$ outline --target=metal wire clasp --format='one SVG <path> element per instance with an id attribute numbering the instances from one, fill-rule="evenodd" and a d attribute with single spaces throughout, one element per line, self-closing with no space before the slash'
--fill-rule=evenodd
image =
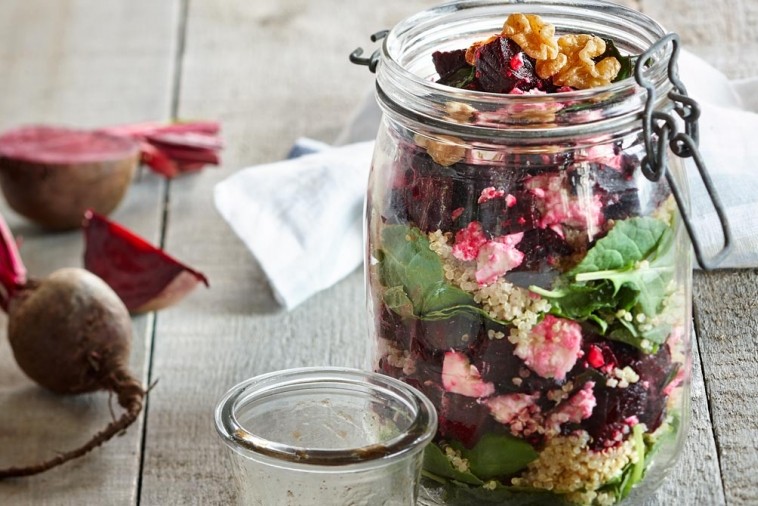
<path id="1" fill-rule="evenodd" d="M 694 250 L 697 261 L 704 270 L 711 270 L 718 266 L 729 253 L 732 246 L 731 230 L 722 204 L 714 188 L 698 147 L 699 138 L 698 121 L 700 114 L 699 104 L 687 95 L 686 89 L 678 77 L 677 63 L 680 43 L 678 34 L 670 33 L 652 45 L 636 62 L 634 72 L 636 82 L 647 90 L 647 95 L 643 118 L 643 130 L 646 154 L 642 161 L 641 169 L 646 178 L 655 183 L 665 176 L 679 209 Z M 701 246 L 685 204 L 683 195 L 667 167 L 668 148 L 676 156 L 683 158 L 692 158 L 721 224 L 723 236 L 723 247 L 716 255 L 709 259 L 704 258 Z M 656 85 L 644 75 L 650 59 L 670 42 L 673 49 L 668 64 L 667 75 L 674 89 L 667 94 L 674 104 L 674 110 L 684 122 L 685 131 L 680 133 L 676 118 L 671 114 L 655 110 L 656 96 Z"/>
<path id="2" fill-rule="evenodd" d="M 375 50 L 369 58 L 362 58 L 363 50 L 361 47 L 357 47 L 349 56 L 350 61 L 355 64 L 368 66 L 369 70 L 373 73 L 375 73 L 380 58 L 381 50 L 379 49 Z M 390 30 L 382 30 L 370 36 L 372 42 L 376 42 L 386 37 Z"/>

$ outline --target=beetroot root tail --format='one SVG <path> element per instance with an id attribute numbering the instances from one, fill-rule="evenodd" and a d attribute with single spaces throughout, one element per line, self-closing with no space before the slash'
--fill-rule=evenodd
<path id="1" fill-rule="evenodd" d="M 29 476 L 41 473 L 84 455 L 106 442 L 116 435 L 122 433 L 138 418 L 143 406 L 143 400 L 147 392 L 143 388 L 140 383 L 124 370 L 119 370 L 110 376 L 106 381 L 105 387 L 117 395 L 119 404 L 125 411 L 119 419 L 113 421 L 103 430 L 94 435 L 88 442 L 76 449 L 61 453 L 53 458 L 35 465 L 0 469 L 0 480 L 7 478 L 13 478 Z"/>

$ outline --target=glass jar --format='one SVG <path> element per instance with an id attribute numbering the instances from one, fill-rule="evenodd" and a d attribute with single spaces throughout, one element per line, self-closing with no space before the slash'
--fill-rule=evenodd
<path id="1" fill-rule="evenodd" d="M 680 452 L 689 419 L 691 284 L 690 243 L 667 178 L 646 177 L 641 167 L 646 154 L 642 121 L 647 93 L 631 78 L 587 90 L 545 94 L 494 94 L 437 85 L 432 52 L 458 50 L 499 32 L 509 13 L 537 14 L 556 27 L 556 34 L 589 33 L 613 40 L 623 54 L 639 55 L 666 34 L 656 22 L 633 10 L 613 4 L 589 0 L 539 2 L 462 1 L 429 9 L 398 24 L 385 38 L 377 67 L 377 99 L 384 113 L 377 139 L 366 204 L 366 278 L 376 370 L 414 385 L 431 398 L 439 414 L 438 432 L 425 454 L 422 504 L 612 504 L 656 489 Z M 665 47 L 648 60 L 645 73 L 657 92 L 656 112 L 672 111 L 667 66 L 673 49 Z M 686 209 L 686 181 L 679 159 L 668 158 L 668 178 L 679 185 Z"/>
<path id="2" fill-rule="evenodd" d="M 238 505 L 254 506 L 317 504 L 321 506 L 344 506 L 350 504 L 412 506 L 416 503 L 423 450 L 435 433 L 437 418 L 431 402 L 414 388 L 384 375 L 351 369 L 325 367 L 285 370 L 259 376 L 238 384 L 227 392 L 217 406 L 215 417 L 217 431 L 229 448 L 238 492 Z"/>

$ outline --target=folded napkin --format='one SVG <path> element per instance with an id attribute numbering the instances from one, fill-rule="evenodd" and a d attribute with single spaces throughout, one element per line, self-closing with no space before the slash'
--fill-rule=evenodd
<path id="1" fill-rule="evenodd" d="M 362 207 L 375 136 L 381 115 L 372 93 L 363 102 L 337 140 L 338 148 L 307 139 L 297 140 L 288 160 L 243 169 L 215 186 L 215 203 L 220 213 L 255 256 L 268 278 L 277 299 L 286 309 L 292 309 L 313 294 L 334 284 L 350 273 L 362 263 Z M 701 104 L 700 143 L 702 153 L 730 220 L 735 241 L 735 249 L 720 267 L 758 267 L 758 179 L 758 172 L 752 166 L 758 158 L 758 145 L 753 138 L 758 128 L 758 78 L 732 82 L 704 61 L 683 50 L 680 60 L 680 75 L 690 94 Z M 693 216 L 704 251 L 712 254 L 720 248 L 722 237 L 719 222 L 694 168 L 688 167 Z"/>
<path id="2" fill-rule="evenodd" d="M 288 309 L 292 309 L 311 295 L 332 285 L 353 271 L 362 261 L 362 211 L 373 142 L 353 144 L 239 171 L 215 186 L 215 203 L 220 213 L 255 256 L 269 280 L 277 300 Z M 319 148 L 310 141 L 297 144 L 296 154 Z"/>

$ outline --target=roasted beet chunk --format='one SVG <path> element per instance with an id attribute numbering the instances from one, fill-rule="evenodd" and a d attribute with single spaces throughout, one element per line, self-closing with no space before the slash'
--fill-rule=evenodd
<path id="1" fill-rule="evenodd" d="M 631 423 L 630 417 L 636 417 L 640 422 L 644 422 L 648 401 L 648 392 L 641 383 L 634 383 L 625 388 L 612 388 L 602 385 L 597 385 L 594 390 L 596 404 L 591 417 L 581 423 L 593 439 L 590 446 L 595 450 L 599 450 L 616 445 L 624 439 Z"/>
<path id="2" fill-rule="evenodd" d="M 483 434 L 493 431 L 496 424 L 487 407 L 476 399 L 453 393 L 445 392 L 442 397 L 441 405 L 438 410 L 439 418 L 439 432 L 442 437 L 459 441 L 465 446 L 469 448 L 473 447 Z"/>
<path id="3" fill-rule="evenodd" d="M 534 202 L 534 197 L 530 192 L 522 190 L 512 190 L 507 186 L 496 186 L 499 188 L 504 187 L 507 195 L 484 202 L 478 205 L 475 219 L 480 222 L 485 233 L 490 237 L 496 237 L 525 231 L 537 227 L 540 217 Z M 476 193 L 477 198 L 482 190 Z"/>
<path id="4" fill-rule="evenodd" d="M 422 348 L 418 351 L 427 357 L 431 353 L 453 349 L 460 350 L 466 349 L 482 337 L 482 324 L 481 317 L 475 314 L 462 312 L 450 318 L 437 320 L 416 320 L 416 344 Z"/>
<path id="5" fill-rule="evenodd" d="M 517 44 L 510 39 L 503 37 L 498 37 L 477 49 L 476 66 L 476 76 L 483 91 L 495 93 L 508 93 L 515 88 L 526 91 L 539 87 L 540 81 L 535 72 L 533 59 L 526 55 Z"/>
<path id="6" fill-rule="evenodd" d="M 381 304 L 380 317 L 376 323 L 379 336 L 387 340 L 395 342 L 397 347 L 401 349 L 407 349 L 411 342 L 415 321 L 410 319 L 406 320 L 388 308 L 385 304 Z"/>
<path id="7" fill-rule="evenodd" d="M 557 267 L 560 259 L 571 254 L 572 249 L 563 237 L 553 230 L 548 228 L 544 229 L 539 228 L 526 231 L 523 237 L 519 244 L 515 247 L 525 254 L 524 260 L 517 270 L 536 272 L 542 272 L 552 270 Z"/>
<path id="8" fill-rule="evenodd" d="M 667 346 L 662 346 L 658 354 L 646 354 L 628 345 L 617 342 L 593 343 L 585 351 L 586 360 L 597 362 L 589 365 L 597 369 L 608 370 L 630 367 L 639 375 L 639 381 L 624 388 L 614 388 L 598 385 L 595 390 L 597 404 L 592 416 L 583 424 L 594 439 L 592 446 L 596 449 L 614 445 L 624 433 L 625 427 L 630 425 L 630 417 L 636 417 L 636 421 L 646 424 L 648 431 L 655 431 L 663 421 L 665 412 L 666 396 L 663 392 L 666 384 L 675 372 Z M 593 354 L 592 346 L 598 353 Z"/>
<path id="9" fill-rule="evenodd" d="M 439 81 L 444 81 L 448 79 L 454 74 L 461 70 L 464 70 L 471 67 L 466 61 L 465 56 L 467 50 L 464 49 L 445 52 L 441 51 L 437 51 L 432 54 L 432 60 L 439 77 Z"/>
<path id="10" fill-rule="evenodd" d="M 603 206 L 604 215 L 606 219 L 622 219 L 641 214 L 638 190 L 639 182 L 635 180 L 634 174 L 639 162 L 637 158 L 627 155 L 620 155 L 613 158 L 615 166 L 602 163 L 590 163 L 590 170 L 584 182 L 579 171 L 570 171 L 569 178 L 572 190 L 576 191 L 577 186 L 584 184 L 594 184 L 592 191 L 600 195 Z"/>
<path id="11" fill-rule="evenodd" d="M 453 186 L 454 170 L 436 165 L 426 153 L 417 152 L 409 157 L 402 157 L 401 162 L 407 167 L 402 181 L 398 181 L 393 189 L 392 203 L 397 215 L 385 217 L 390 221 L 408 221 L 417 226 L 424 231 L 433 231 L 439 229 L 446 231 L 450 230 L 453 220 L 452 213 L 455 208 L 452 204 L 454 188 Z"/>

